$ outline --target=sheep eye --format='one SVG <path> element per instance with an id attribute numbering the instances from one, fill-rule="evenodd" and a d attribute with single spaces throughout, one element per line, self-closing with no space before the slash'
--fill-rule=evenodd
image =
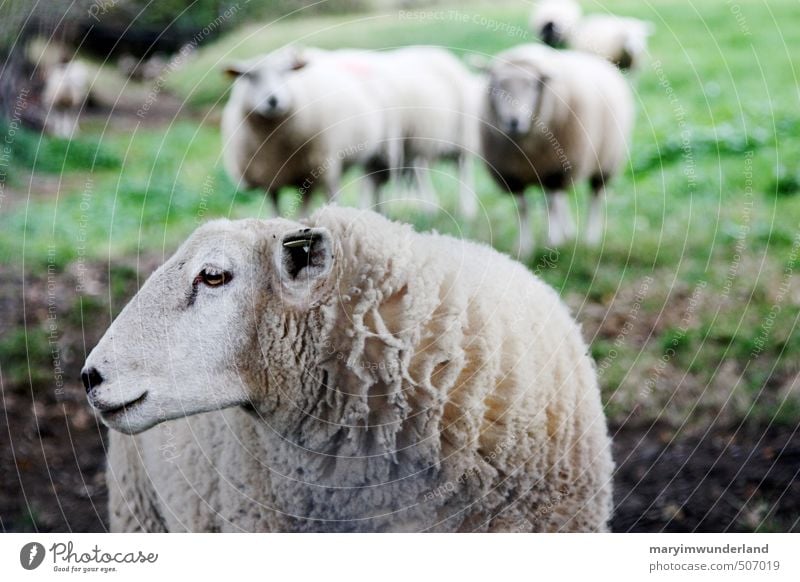
<path id="1" fill-rule="evenodd" d="M 210 269 L 203 269 L 198 276 L 197 280 L 210 287 L 218 287 L 227 284 L 232 279 L 232 275 L 230 272 Z"/>

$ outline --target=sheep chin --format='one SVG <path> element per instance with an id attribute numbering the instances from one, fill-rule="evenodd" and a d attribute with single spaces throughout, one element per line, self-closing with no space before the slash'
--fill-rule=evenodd
<path id="1" fill-rule="evenodd" d="M 147 413 L 147 406 L 144 401 L 131 407 L 119 411 L 107 413 L 100 413 L 100 418 L 103 424 L 108 428 L 127 435 L 133 435 L 138 434 L 168 419 Z"/>

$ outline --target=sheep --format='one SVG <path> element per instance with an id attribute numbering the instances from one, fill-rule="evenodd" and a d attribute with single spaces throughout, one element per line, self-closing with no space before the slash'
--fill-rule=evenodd
<path id="1" fill-rule="evenodd" d="M 623 70 L 634 70 L 640 67 L 642 59 L 647 49 L 648 37 L 654 33 L 654 27 L 652 23 L 633 18 L 610 15 L 593 14 L 585 17 L 579 21 L 570 34 L 568 43 L 570 48 L 598 55 L 608 60 Z"/>
<path id="2" fill-rule="evenodd" d="M 623 70 L 632 70 L 638 67 L 647 48 L 647 39 L 655 31 L 652 23 L 634 18 L 617 16 L 609 14 L 592 14 L 584 17 L 580 6 L 575 0 L 543 0 L 535 5 L 531 14 L 530 29 L 547 45 L 555 48 L 564 47 L 594 54 L 605 58 Z"/>
<path id="3" fill-rule="evenodd" d="M 57 137 L 68 138 L 78 132 L 78 114 L 89 96 L 88 79 L 88 69 L 81 61 L 72 60 L 59 63 L 49 68 L 45 74 L 45 82 L 42 94 L 42 104 L 47 111 L 44 127 L 45 131 Z"/>
<path id="4" fill-rule="evenodd" d="M 243 91 L 246 96 L 266 91 L 278 95 L 277 84 L 285 80 L 300 83 L 290 71 L 312 64 L 315 72 L 324 71 L 328 78 L 337 77 L 334 86 L 346 85 L 350 90 L 340 99 L 360 93 L 361 99 L 350 99 L 349 109 L 362 108 L 359 124 L 369 117 L 375 134 L 360 163 L 368 172 L 362 191 L 362 205 L 369 207 L 379 203 L 379 190 L 391 175 L 398 176 L 405 159 L 412 165 L 407 171 L 412 174 L 427 210 L 433 210 L 435 194 L 427 171 L 431 163 L 442 158 L 457 158 L 459 166 L 461 214 L 471 219 L 477 213 L 477 204 L 473 189 L 473 158 L 479 142 L 477 126 L 479 86 L 476 79 L 457 58 L 442 48 L 419 46 L 378 52 L 351 49 L 327 50 L 295 47 L 278 51 L 277 64 L 275 54 L 256 62 L 256 70 L 281 70 L 283 74 L 254 91 L 252 87 Z M 233 136 L 241 129 L 241 97 L 233 95 L 229 103 L 232 110 L 229 124 L 223 119 L 224 131 Z M 258 172 L 266 175 L 266 171 L 286 156 L 285 152 L 262 147 Z M 242 156 L 236 147 L 225 153 L 230 174 L 239 179 Z M 321 110 L 329 107 L 330 100 L 319 100 L 308 108 L 306 116 L 321 119 L 331 114 Z M 285 65 L 287 52 L 293 55 L 289 66 Z M 265 175 L 257 185 L 273 178 Z M 240 67 L 228 70 L 238 76 Z M 293 124 L 282 126 L 290 132 Z M 251 139 L 253 147 L 262 144 Z"/>
<path id="5" fill-rule="evenodd" d="M 117 68 L 122 75 L 136 81 L 151 81 L 156 79 L 163 74 L 171 62 L 162 53 L 157 53 L 147 58 L 138 58 L 128 53 L 120 57 L 117 62 Z"/>
<path id="6" fill-rule="evenodd" d="M 282 187 L 295 186 L 300 192 L 305 215 L 312 191 L 322 185 L 331 199 L 339 192 L 341 175 L 348 166 L 374 164 L 383 157 L 386 133 L 386 119 L 376 98 L 367 92 L 359 80 L 313 59 L 307 59 L 294 47 L 287 47 L 252 61 L 227 65 L 226 72 L 235 79 L 229 99 L 223 111 L 221 125 L 223 140 L 223 162 L 228 173 L 237 184 L 250 188 L 264 188 L 272 199 L 277 213 L 278 192 Z"/>
<path id="7" fill-rule="evenodd" d="M 483 154 L 491 174 L 501 187 L 517 196 L 522 219 L 517 248 L 522 255 L 529 255 L 533 249 L 532 227 L 524 190 L 529 185 L 540 185 L 548 196 L 548 238 L 551 245 L 561 245 L 575 233 L 565 192 L 568 185 L 589 179 L 592 192 L 586 234 L 587 243 L 597 244 L 602 236 L 602 202 L 606 184 L 619 170 L 626 158 L 634 111 L 631 90 L 622 74 L 609 63 L 598 57 L 575 51 L 559 51 L 543 45 L 528 44 L 515 47 L 497 55 L 490 65 L 481 132 Z"/>
<path id="8" fill-rule="evenodd" d="M 540 40 L 551 47 L 561 47 L 566 45 L 572 30 L 582 16 L 582 10 L 579 4 L 573 0 L 541 0 L 534 5 L 529 22 L 529 27 Z"/>
<path id="9" fill-rule="evenodd" d="M 416 188 L 426 203 L 425 208 L 432 209 L 436 203 L 435 191 L 430 179 L 429 165 L 440 159 L 456 159 L 459 167 L 459 202 L 462 216 L 471 220 L 477 213 L 477 200 L 474 193 L 473 172 L 474 156 L 479 147 L 478 123 L 480 83 L 461 61 L 444 48 L 425 46 L 412 46 L 391 51 L 379 52 L 353 51 L 363 64 L 370 64 L 369 74 L 373 84 L 384 87 L 382 94 L 385 109 L 397 115 L 395 126 L 401 131 L 403 159 L 410 163 L 414 175 Z"/>
<path id="10" fill-rule="evenodd" d="M 595 370 L 579 328 L 555 292 L 517 262 L 487 246 L 433 233 L 419 234 L 372 211 L 327 206 L 306 220 L 215 220 L 200 227 L 142 286 L 87 358 L 82 377 L 90 404 L 111 430 L 107 473 L 112 531 L 605 531 L 611 511 L 613 461 Z"/>

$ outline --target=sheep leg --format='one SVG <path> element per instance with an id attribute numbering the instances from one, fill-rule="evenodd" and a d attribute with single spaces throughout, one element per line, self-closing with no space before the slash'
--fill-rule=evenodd
<path id="1" fill-rule="evenodd" d="M 429 163 L 427 159 L 419 158 L 414 161 L 413 170 L 418 195 L 423 204 L 423 211 L 427 213 L 435 213 L 438 203 L 434 187 L 431 179 Z"/>
<path id="2" fill-rule="evenodd" d="M 341 181 L 342 169 L 341 163 L 331 163 L 330 167 L 324 173 L 320 180 L 325 191 L 328 202 L 335 200 L 339 193 Z M 309 192 L 305 192 L 302 198 L 300 216 L 305 217 L 310 216 L 310 206 L 314 189 L 312 188 Z"/>
<path id="3" fill-rule="evenodd" d="M 339 194 L 341 183 L 341 178 L 343 171 L 341 163 L 332 163 L 324 175 L 323 179 L 328 201 L 334 200 Z"/>
<path id="4" fill-rule="evenodd" d="M 566 192 L 560 192 L 558 199 L 558 203 L 560 206 L 559 214 L 564 235 L 566 239 L 574 239 L 576 235 L 576 228 L 570 207 L 568 198 Z"/>
<path id="5" fill-rule="evenodd" d="M 380 211 L 379 207 L 381 200 L 381 190 L 390 179 L 392 174 L 396 169 L 391 166 L 391 162 L 381 157 L 375 157 L 368 160 L 364 166 L 364 171 L 363 182 L 360 189 L 361 205 L 362 208 L 371 208 Z"/>
<path id="6" fill-rule="evenodd" d="M 52 135 L 59 138 L 64 138 L 68 137 L 68 132 L 66 128 L 67 124 L 64 113 L 58 110 L 51 110 L 48 116 L 47 124 L 50 126 Z"/>
<path id="7" fill-rule="evenodd" d="M 360 207 L 368 209 L 374 207 L 378 202 L 378 186 L 373 176 L 369 174 L 363 177 L 360 193 Z"/>
<path id="8" fill-rule="evenodd" d="M 68 115 L 66 119 L 68 128 L 69 136 L 72 137 L 76 136 L 79 132 L 79 113 L 75 112 L 74 114 Z"/>
<path id="9" fill-rule="evenodd" d="M 62 125 L 62 135 L 65 139 L 69 139 L 71 136 L 71 129 L 70 118 L 68 113 L 64 113 L 61 121 Z"/>
<path id="10" fill-rule="evenodd" d="M 588 245 L 592 246 L 596 246 L 601 242 L 604 231 L 604 217 L 605 188 L 602 184 L 592 189 L 587 218 L 587 225 L 585 238 Z"/>
<path id="11" fill-rule="evenodd" d="M 518 236 L 517 255 L 520 258 L 528 258 L 534 251 L 534 245 L 532 217 L 530 211 L 528 201 L 523 192 L 516 196 L 519 211 L 520 223 L 520 228 Z"/>
<path id="12" fill-rule="evenodd" d="M 548 243 L 552 246 L 560 246 L 575 235 L 574 224 L 566 197 L 566 193 L 562 190 L 548 193 Z"/>
<path id="13" fill-rule="evenodd" d="M 402 184 L 402 169 L 405 154 L 403 146 L 403 140 L 398 138 L 388 139 L 386 147 L 386 163 L 388 167 L 388 178 L 384 178 L 376 179 L 377 187 L 381 187 L 387 180 L 396 185 Z M 396 136 L 401 134 L 400 129 L 394 128 L 390 131 L 389 135 Z"/>
<path id="14" fill-rule="evenodd" d="M 267 200 L 266 205 L 268 208 L 270 217 L 278 217 L 280 214 L 278 191 L 274 190 L 266 190 L 265 195 Z M 241 189 L 241 185 L 236 188 Z"/>
<path id="15" fill-rule="evenodd" d="M 390 177 L 392 170 L 386 169 L 372 172 L 366 177 L 368 184 L 361 190 L 371 190 L 372 193 L 366 208 L 372 208 L 378 212 L 385 213 L 386 209 L 382 206 L 383 198 L 383 194 L 387 186 L 391 179 Z"/>
<path id="16" fill-rule="evenodd" d="M 460 189 L 459 198 L 461 215 L 468 220 L 472 220 L 476 217 L 478 210 L 477 194 L 474 190 L 473 170 L 474 162 L 472 155 L 462 150 L 459 156 L 458 162 L 459 166 L 459 175 Z"/>
<path id="17" fill-rule="evenodd" d="M 71 138 L 71 132 L 72 126 L 70 120 L 70 115 L 68 111 L 62 111 L 60 119 L 60 137 L 67 139 Z"/>

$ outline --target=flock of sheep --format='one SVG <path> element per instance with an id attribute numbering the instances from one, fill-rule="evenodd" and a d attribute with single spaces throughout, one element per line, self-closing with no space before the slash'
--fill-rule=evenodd
<path id="1" fill-rule="evenodd" d="M 461 60 L 443 48 L 420 46 L 379 52 L 349 49 L 331 50 L 291 47 L 225 68 L 236 79 L 222 119 L 224 167 L 239 186 L 264 188 L 276 203 L 279 189 L 295 186 L 305 216 L 312 193 L 321 188 L 331 200 L 339 194 L 343 172 L 353 165 L 363 169 L 361 207 L 381 207 L 381 193 L 389 179 L 411 179 L 413 194 L 428 213 L 436 210 L 437 201 L 429 167 L 440 159 L 457 160 L 460 212 L 467 221 L 476 217 L 479 205 L 473 182 L 474 159 L 479 156 L 502 188 L 516 195 L 521 218 L 517 252 L 527 257 L 534 249 L 533 228 L 523 191 L 530 185 L 540 185 L 548 195 L 548 244 L 558 246 L 576 234 L 564 191 L 579 181 L 589 180 L 592 193 L 585 233 L 586 242 L 595 244 L 602 238 L 602 200 L 606 184 L 625 162 L 633 118 L 633 100 L 626 80 L 609 62 L 624 70 L 639 67 L 653 26 L 648 22 L 605 14 L 584 16 L 574 0 L 541 0 L 532 11 L 530 27 L 546 45 L 521 45 L 486 60 L 473 56 L 470 60 L 481 72 L 473 73 Z M 84 63 L 76 60 L 56 63 L 47 72 L 41 101 L 49 113 L 45 127 L 50 133 L 65 138 L 77 132 L 77 111 L 87 102 L 89 74 Z"/>
<path id="2" fill-rule="evenodd" d="M 418 46 L 378 52 L 352 49 L 330 50 L 290 47 L 225 68 L 235 81 L 222 118 L 223 152 L 226 170 L 239 186 L 265 189 L 276 203 L 279 190 L 290 185 L 297 188 L 305 215 L 312 192 L 321 188 L 331 200 L 339 193 L 343 171 L 354 165 L 364 170 L 361 206 L 380 208 L 382 187 L 392 178 L 409 177 L 424 210 L 435 211 L 436 199 L 429 166 L 440 159 L 457 160 L 460 209 L 465 220 L 475 218 L 479 202 L 473 186 L 473 159 L 479 156 L 502 188 L 516 195 L 522 219 L 517 251 L 524 256 L 533 251 L 533 237 L 524 190 L 531 185 L 541 186 L 548 195 L 548 242 L 558 246 L 575 234 L 564 192 L 578 181 L 589 180 L 592 192 L 585 237 L 591 245 L 602 239 L 602 196 L 606 184 L 624 164 L 633 121 L 633 101 L 628 81 L 609 61 L 625 68 L 636 66 L 641 59 L 650 25 L 636 19 L 607 16 L 580 17 L 580 7 L 568 0 L 543 0 L 533 12 L 532 27 L 548 43 L 573 45 L 577 50 L 557 50 L 540 44 L 520 45 L 478 64 L 482 71 L 474 74 L 460 59 L 441 47 Z"/>
<path id="3" fill-rule="evenodd" d="M 90 403 L 111 429 L 108 478 L 112 530 L 122 531 L 605 531 L 611 514 L 613 463 L 596 373 L 581 332 L 556 293 L 517 262 L 487 246 L 432 233 L 421 234 L 372 212 L 330 205 L 308 218 L 210 222 L 198 229 L 142 287 L 88 357 L 82 376 Z M 275 193 L 284 186 L 296 186 L 304 204 L 316 187 L 336 197 L 344 169 L 358 165 L 366 173 L 363 204 L 372 207 L 389 178 L 410 178 L 426 204 L 435 204 L 427 170 L 435 161 L 452 157 L 460 166 L 462 213 L 473 216 L 478 205 L 471 184 L 472 159 L 482 156 L 497 182 L 520 199 L 527 185 L 539 185 L 549 194 L 549 239 L 557 244 L 575 233 L 563 193 L 573 181 L 589 180 L 593 194 L 587 237 L 598 240 L 603 188 L 624 162 L 634 112 L 628 81 L 606 60 L 592 54 L 525 44 L 496 55 L 477 76 L 443 48 L 413 47 L 384 52 L 287 48 L 227 69 L 236 79 L 223 119 L 225 166 L 237 181 Z M 574 29 L 551 19 L 541 29 L 576 42 Z M 520 231 L 522 252 L 532 249 L 531 231 Z"/>

